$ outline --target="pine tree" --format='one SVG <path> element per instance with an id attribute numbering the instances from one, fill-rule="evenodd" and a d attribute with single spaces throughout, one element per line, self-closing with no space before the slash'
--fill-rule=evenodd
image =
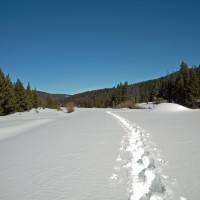
<path id="1" fill-rule="evenodd" d="M 188 97 L 189 92 L 188 83 L 189 85 L 190 77 L 188 67 L 186 63 L 182 62 L 180 68 L 181 66 L 180 71 L 180 72 L 182 76 L 183 81 L 182 85 L 183 83 L 182 88 L 182 99 L 181 104 L 185 106 L 188 106 L 189 104 L 189 95 Z"/>
<path id="2" fill-rule="evenodd" d="M 141 99 L 139 87 L 138 85 L 134 85 L 136 86 L 132 87 L 132 94 L 134 101 L 134 102 L 139 103 Z"/>
<path id="3" fill-rule="evenodd" d="M 177 76 L 175 87 L 176 88 L 175 95 L 175 102 L 180 104 L 184 106 L 189 106 L 189 98 L 188 93 L 189 95 L 189 90 L 188 85 L 190 80 L 189 71 L 188 67 L 186 63 L 182 62 L 180 66 L 180 68 L 179 72 Z"/>
<path id="4" fill-rule="evenodd" d="M 28 110 L 31 110 L 33 106 L 33 93 L 30 86 L 30 85 L 29 81 L 27 87 L 26 92 L 27 96 Z"/>
<path id="5" fill-rule="evenodd" d="M 128 100 L 128 82 L 126 81 L 122 87 L 122 102 L 124 102 Z"/>
<path id="6" fill-rule="evenodd" d="M 120 83 L 119 85 L 118 83 L 115 94 L 115 100 L 116 98 L 115 103 L 116 105 L 120 104 L 122 101 L 122 90 L 123 86 L 121 82 Z"/>
<path id="7" fill-rule="evenodd" d="M 48 95 L 46 101 L 46 107 L 49 108 L 54 108 L 54 101 L 51 96 Z"/>
<path id="8" fill-rule="evenodd" d="M 197 102 L 195 102 L 200 96 L 199 80 L 197 74 L 197 73 L 193 67 L 190 71 L 190 80 L 188 85 L 188 89 L 189 95 L 188 93 L 189 99 L 190 108 L 191 107 L 195 107 L 195 103 Z"/>
<path id="9" fill-rule="evenodd" d="M 155 102 L 158 96 L 158 92 L 159 94 L 158 90 L 158 86 L 155 81 L 155 83 L 152 82 L 152 85 L 150 91 L 150 101 L 151 101 Z"/>
<path id="10" fill-rule="evenodd" d="M 184 105 L 184 84 L 183 75 L 180 73 L 179 72 L 176 82 L 176 96 L 174 98 L 176 103 Z"/>
<path id="11" fill-rule="evenodd" d="M 1 69 L 0 67 L 0 115 L 3 115 L 4 111 L 3 106 L 4 100 L 4 96 L 3 91 L 5 80 L 5 76 L 2 70 Z"/>
<path id="12" fill-rule="evenodd" d="M 4 101 L 2 107 L 3 105 L 3 114 L 5 115 L 15 112 L 15 103 L 16 101 L 14 92 L 14 88 L 9 76 L 8 74 L 5 79 L 3 91 Z"/>
<path id="13" fill-rule="evenodd" d="M 163 99 L 168 100 L 170 99 L 169 94 L 169 88 L 170 84 L 169 79 L 165 79 L 167 80 L 163 80 L 162 83 L 162 84 L 159 96 L 163 97 Z"/>
<path id="14" fill-rule="evenodd" d="M 22 112 L 28 110 L 28 104 L 26 90 L 25 90 L 22 82 L 18 79 L 17 78 L 17 83 L 16 81 L 14 89 L 16 100 L 16 111 Z"/>
<path id="15" fill-rule="evenodd" d="M 33 108 L 39 108 L 37 107 L 42 106 L 42 102 L 40 102 L 40 100 L 37 94 L 36 90 L 35 88 L 32 92 L 32 104 Z"/>
<path id="16" fill-rule="evenodd" d="M 13 89 L 13 86 L 8 74 L 5 78 L 5 76 L 2 70 L 0 68 L 0 115 L 4 115 L 9 114 L 15 111 L 15 97 Z"/>

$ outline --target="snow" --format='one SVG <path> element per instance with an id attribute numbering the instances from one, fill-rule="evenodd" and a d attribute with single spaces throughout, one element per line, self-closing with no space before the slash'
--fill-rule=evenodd
<path id="1" fill-rule="evenodd" d="M 175 104 L 162 104 L 155 109 L 132 110 L 119 110 L 113 111 L 118 115 L 124 119 L 128 119 L 130 124 L 133 124 L 140 129 L 143 130 L 146 135 L 143 139 L 147 142 L 146 144 L 149 148 L 150 155 L 152 156 L 160 179 L 166 190 L 165 195 L 168 195 L 167 199 L 198 199 L 200 184 L 200 175 L 199 171 L 200 165 L 200 149 L 199 145 L 200 141 L 199 126 L 200 114 L 200 110 L 191 110 Z"/>
<path id="2" fill-rule="evenodd" d="M 131 174 L 130 178 L 131 180 L 131 184 L 132 194 L 130 199 L 133 200 L 139 200 L 144 199 L 149 200 L 153 198 L 155 199 L 158 195 L 162 200 L 164 198 L 162 198 L 164 191 L 164 187 L 161 183 L 160 179 L 156 174 L 154 163 L 152 159 L 148 154 L 148 150 L 145 146 L 145 142 L 143 142 L 143 134 L 142 130 L 135 126 L 130 124 L 128 121 L 118 115 L 113 113 L 109 111 L 106 112 L 111 115 L 118 120 L 121 124 L 126 130 L 127 134 L 128 143 L 126 147 L 124 147 L 124 150 L 129 151 L 131 156 L 130 163 L 125 165 L 125 167 L 129 166 L 131 169 Z M 121 143 L 124 144 L 123 140 Z M 116 177 L 118 176 L 117 174 Z"/>
<path id="3" fill-rule="evenodd" d="M 160 103 L 162 104 L 158 104 L 154 109 L 155 112 L 155 110 L 158 111 L 170 112 L 185 111 L 189 111 L 190 109 L 180 105 L 173 103 Z"/>
<path id="4" fill-rule="evenodd" d="M 84 109 L 76 108 L 74 113 L 68 114 L 65 110 L 59 111 L 48 109 L 38 109 L 39 113 L 34 111 L 19 113 L 0 118 L 0 199 L 10 199 L 21 200 L 25 199 L 52 200 L 56 199 L 63 200 L 83 200 L 87 199 L 106 200 L 114 199 L 119 200 L 127 199 L 136 200 L 181 200 L 198 199 L 200 184 L 200 149 L 199 145 L 200 141 L 199 126 L 200 110 L 190 110 L 179 105 L 175 104 L 164 103 L 155 106 L 151 109 L 132 110 L 124 109 Z"/>
<path id="5" fill-rule="evenodd" d="M 128 198 L 126 191 L 127 185 L 125 181 L 119 185 L 113 184 L 110 177 L 113 172 L 113 168 L 118 152 L 120 140 L 123 134 L 113 118 L 107 115 L 104 109 L 79 109 L 70 114 L 63 112 L 54 111 L 46 110 L 39 110 L 38 115 L 34 112 L 18 113 L 4 117 L 0 117 L 0 132 L 3 127 L 4 133 L 11 133 L 8 138 L 2 138 L 0 145 L 0 199 L 31 200 L 53 200 L 57 199 L 62 200 L 77 200 L 89 199 L 104 200 L 114 199 L 119 200 Z M 13 130 L 15 126 L 20 126 L 21 133 L 15 134 Z M 33 122 L 32 127 L 28 129 L 22 129 L 23 125 L 30 124 Z M 47 120 L 48 123 L 37 125 L 37 120 Z"/>

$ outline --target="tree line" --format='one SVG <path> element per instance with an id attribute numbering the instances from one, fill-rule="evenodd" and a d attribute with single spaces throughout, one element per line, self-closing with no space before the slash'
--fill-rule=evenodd
<path id="1" fill-rule="evenodd" d="M 105 108 L 109 107 L 116 108 L 120 105 L 128 105 L 143 102 L 147 102 L 154 101 L 156 104 L 163 101 L 174 102 L 187 107 L 194 108 L 200 105 L 200 64 L 197 68 L 196 66 L 190 67 L 184 62 L 182 62 L 178 71 L 157 79 L 129 85 L 127 81 L 124 83 L 120 83 L 112 88 L 108 88 L 86 92 L 69 96 L 66 100 L 62 99 L 60 101 L 54 99 L 49 95 L 44 99 L 39 98 L 36 89 L 31 89 L 29 82 L 26 89 L 19 78 L 14 84 L 11 80 L 9 76 L 4 74 L 0 67 L 0 115 L 5 115 L 16 112 L 21 112 L 30 110 L 33 108 L 43 107 L 44 108 L 55 108 L 59 109 L 60 105 L 64 105 L 66 103 L 73 102 L 76 106 L 89 108 L 93 107 L 100 108 Z M 130 104 L 122 104 L 126 102 Z"/>
<path id="2" fill-rule="evenodd" d="M 36 89 L 32 90 L 29 82 L 26 88 L 25 88 L 21 80 L 19 79 L 14 83 L 10 80 L 9 74 L 7 75 L 6 76 L 0 67 L 0 115 L 5 115 L 16 112 L 21 112 L 30 110 L 33 108 L 43 107 L 43 108 L 47 107 L 48 108 L 55 108 L 59 107 L 60 103 L 58 101 L 54 100 L 53 100 L 49 95 L 45 101 L 43 101 L 39 98 L 37 94 Z"/>
<path id="3" fill-rule="evenodd" d="M 148 102 L 153 101 L 157 103 L 164 101 L 173 102 L 180 104 L 184 106 L 193 108 L 198 106 L 198 104 L 200 97 L 200 64 L 198 67 L 194 66 L 189 68 L 185 62 L 182 62 L 179 71 L 172 73 L 160 78 L 153 80 L 146 81 L 139 83 L 129 85 L 127 81 L 124 84 L 120 83 L 115 87 L 111 88 L 107 88 L 99 90 L 90 91 L 78 94 L 73 95 L 67 98 L 67 101 L 70 102 L 70 101 L 74 102 L 76 106 L 89 108 L 94 107 L 101 108 L 112 107 L 116 107 L 120 104 L 128 101 L 133 103 Z"/>
<path id="4" fill-rule="evenodd" d="M 198 106 L 198 102 L 200 98 L 200 65 L 197 67 L 194 66 L 190 68 L 188 66 L 185 62 L 182 62 L 179 71 L 176 72 L 165 76 L 155 80 L 152 80 L 136 84 L 130 86 L 130 92 L 136 102 L 147 102 L 152 101 L 159 102 L 165 100 L 169 102 L 173 102 L 187 107 L 193 108 Z"/>

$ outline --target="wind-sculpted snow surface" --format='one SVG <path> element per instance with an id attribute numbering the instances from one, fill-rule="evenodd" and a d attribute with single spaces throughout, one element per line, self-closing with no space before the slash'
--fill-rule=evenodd
<path id="1" fill-rule="evenodd" d="M 132 124 L 125 119 L 114 113 L 107 111 L 107 113 L 111 115 L 118 120 L 123 127 L 127 131 L 127 136 L 123 137 L 121 151 L 125 151 L 129 152 L 131 156 L 130 156 L 129 160 L 125 160 L 123 167 L 124 168 L 130 169 L 129 177 L 131 178 L 130 190 L 131 195 L 130 200 L 162 200 L 167 198 L 171 198 L 170 196 L 171 192 L 169 188 L 167 192 L 165 186 L 161 182 L 160 175 L 154 163 L 154 159 L 151 155 L 150 149 L 147 140 L 149 136 L 145 131 L 133 124 Z M 110 179 L 117 180 L 118 176 L 117 174 L 113 174 Z M 120 154 L 117 159 L 118 162 L 123 161 Z M 120 170 L 119 167 L 115 167 L 115 169 Z"/>

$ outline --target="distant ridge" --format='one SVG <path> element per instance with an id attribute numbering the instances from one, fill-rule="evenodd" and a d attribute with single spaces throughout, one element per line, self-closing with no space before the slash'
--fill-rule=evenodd
<path id="1" fill-rule="evenodd" d="M 45 101 L 49 95 L 52 99 L 57 100 L 63 100 L 71 95 L 65 94 L 53 94 L 41 91 L 39 91 L 37 90 L 36 92 L 41 100 Z"/>

